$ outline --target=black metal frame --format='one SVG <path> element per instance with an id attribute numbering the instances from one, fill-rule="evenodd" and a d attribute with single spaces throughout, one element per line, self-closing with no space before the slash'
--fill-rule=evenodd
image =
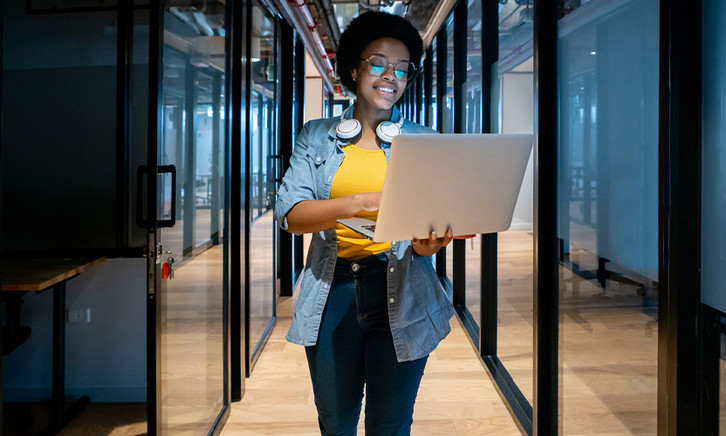
<path id="1" fill-rule="evenodd" d="M 467 31 L 468 2 L 459 1 L 454 9 L 454 38 L 453 67 L 454 78 L 453 82 L 454 104 L 454 116 L 453 129 L 454 133 L 465 133 L 465 122 L 464 85 L 466 81 Z M 459 311 L 465 310 L 466 306 L 466 255 L 465 250 L 466 240 L 453 240 L 452 283 L 452 298 L 454 307 Z"/>
<path id="2" fill-rule="evenodd" d="M 160 142 L 160 112 L 162 105 L 162 79 L 161 72 L 163 68 L 163 22 L 164 12 L 162 0 L 151 0 L 149 29 L 149 64 L 148 137 L 147 164 L 150 169 L 147 181 L 147 206 L 148 228 L 147 251 L 147 374 L 147 432 L 151 436 L 161 433 L 161 393 L 159 386 L 161 375 L 159 362 L 161 349 L 161 332 L 157 325 L 161 317 L 161 305 L 157 303 L 156 295 L 160 285 L 160 272 L 155 262 L 156 254 L 156 244 L 159 239 L 159 232 L 154 221 L 157 214 L 157 177 L 156 173 L 157 161 L 157 147 Z"/>
<path id="3" fill-rule="evenodd" d="M 247 378 L 251 372 L 250 329 L 249 313 L 250 309 L 250 279 L 251 275 L 249 258 L 251 237 L 252 207 L 247 203 L 252 187 L 250 169 L 252 158 L 251 148 L 252 144 L 250 129 L 251 119 L 250 103 L 252 98 L 251 91 L 251 86 L 246 86 L 245 91 L 245 97 L 244 101 L 245 107 L 245 118 L 243 122 L 244 130 L 244 164 L 242 172 L 244 180 L 244 190 L 241 194 L 243 198 L 244 216 L 244 276 L 242 298 L 244 302 L 244 314 L 242 322 L 244 323 L 244 339 L 243 343 L 244 353 L 244 374 Z M 248 81 L 252 77 L 251 64 L 248 54 L 252 53 L 250 32 L 252 28 L 252 0 L 245 2 L 244 26 L 242 28 L 245 33 L 244 51 L 242 55 L 246 60 L 245 65 L 245 77 Z"/>
<path id="4" fill-rule="evenodd" d="M 480 297 L 480 304 L 481 308 L 479 324 L 481 333 L 479 339 L 479 350 L 481 357 L 497 355 L 498 287 L 498 234 L 481 234 Z M 498 39 L 498 0 L 484 0 L 481 2 L 482 42 L 481 64 L 482 90 L 481 129 L 483 133 L 493 133 L 491 108 L 493 75 L 492 70 L 498 59 L 499 44 Z M 513 400 L 508 398 L 509 404 L 514 404 Z M 517 415 L 521 422 L 523 418 Z M 528 418 L 531 420 L 531 411 Z"/>
<path id="5" fill-rule="evenodd" d="M 299 75 L 295 83 L 295 99 L 293 104 L 296 105 L 296 119 L 294 120 L 295 138 L 302 129 L 304 122 L 304 115 L 305 73 L 305 60 L 306 52 L 305 47 L 300 36 L 296 34 L 295 55 L 295 73 Z M 304 265 L 304 244 L 303 235 L 294 235 L 294 255 L 293 286 L 301 275 Z M 283 159 L 283 167 L 285 171 L 289 166 L 289 160 Z"/>
<path id="6" fill-rule="evenodd" d="M 558 281 L 558 265 L 556 224 L 557 210 L 557 133 L 558 129 L 557 106 L 557 2 L 536 0 L 534 4 L 534 29 L 533 48 L 535 79 L 535 190 L 534 225 L 535 236 L 534 259 L 534 388 L 533 435 L 558 435 L 558 300 L 559 296 Z"/>
<path id="7" fill-rule="evenodd" d="M 707 434 L 706 429 L 713 430 L 713 423 L 702 422 L 701 400 L 702 396 L 704 338 L 700 288 L 701 220 L 701 126 L 702 4 L 700 0 L 686 3 L 670 0 L 660 0 L 659 174 L 659 285 L 658 360 L 658 435 L 693 434 Z"/>
<path id="8" fill-rule="evenodd" d="M 280 41 L 281 51 L 279 71 L 281 75 L 280 80 L 280 101 L 287 102 L 294 102 L 294 70 L 293 66 L 294 60 L 294 40 L 295 36 L 293 27 L 283 20 L 280 20 Z M 293 104 L 288 105 L 280 105 L 278 122 L 279 142 L 279 160 L 276 169 L 276 184 L 281 182 L 281 178 L 286 166 L 283 162 L 288 162 L 292 155 L 293 143 L 293 135 L 290 133 L 293 127 Z M 279 247 L 279 262 L 280 296 L 292 296 L 294 283 L 293 278 L 293 236 L 288 232 L 280 232 Z"/>
<path id="9" fill-rule="evenodd" d="M 493 356 L 497 354 L 497 345 L 498 295 L 498 276 L 497 272 L 498 258 L 498 235 L 494 233 L 481 235 L 480 297 L 481 307 L 479 324 L 480 328 L 479 349 L 481 356 Z M 498 60 L 498 0 L 483 0 L 481 4 L 482 8 L 481 12 L 482 32 L 481 38 L 482 44 L 481 62 L 482 92 L 481 129 L 483 133 L 493 133 L 491 108 L 492 96 L 492 69 Z"/>
<path id="10" fill-rule="evenodd" d="M 247 165 L 246 114 L 243 118 L 242 109 L 248 100 L 248 60 L 246 56 L 247 36 L 247 19 L 250 14 L 248 1 L 227 2 L 228 27 L 229 35 L 226 61 L 229 66 L 226 86 L 229 93 L 226 102 L 227 135 L 230 140 L 230 145 L 226 155 L 228 159 L 226 165 L 229 177 L 231 189 L 227 190 L 226 195 L 229 206 L 227 220 L 229 224 L 228 245 L 230 296 L 230 371 L 231 401 L 239 401 L 243 397 L 245 385 L 245 359 L 243 361 L 246 333 L 246 301 L 243 292 L 247 292 L 246 284 L 249 270 L 246 252 L 242 248 L 247 246 L 249 214 L 246 202 L 246 191 L 241 188 L 244 180 Z"/>
<path id="11" fill-rule="evenodd" d="M 4 131 L 4 127 L 3 122 L 4 118 L 3 103 L 3 56 L 0 56 L 0 199 L 2 198 L 2 186 L 3 174 L 2 169 L 3 165 L 2 156 L 2 147 Z M 4 422 L 3 407 L 4 402 L 3 395 L 3 388 L 2 377 L 0 377 L 0 422 Z M 3 26 L 4 20 L 4 2 L 0 2 L 0 26 Z M 0 32 L 0 52 L 2 52 L 4 47 L 4 32 Z M 0 325 L 6 325 L 5 320 L 4 311 L 0 310 Z M 2 201 L 0 201 L 0 229 L 2 229 L 2 216 L 3 210 L 2 205 Z M 3 374 L 2 353 L 0 353 L 0 374 Z M 0 254 L 3 250 L 2 238 L 0 238 Z M 1 272 L 4 267 L 0 259 L 0 277 L 2 276 Z M 2 348 L 2 334 L 0 334 L 0 351 Z M 0 434 L 2 434 L 2 430 L 0 425 Z"/>

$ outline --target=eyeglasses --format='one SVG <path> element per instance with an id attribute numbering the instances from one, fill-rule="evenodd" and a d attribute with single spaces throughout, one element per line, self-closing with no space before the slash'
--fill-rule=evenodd
<path id="1" fill-rule="evenodd" d="M 387 59 L 381 55 L 375 54 L 365 59 L 359 59 L 367 62 L 367 72 L 373 76 L 379 77 L 387 70 L 389 66 L 393 66 L 394 74 L 397 79 L 403 81 L 411 80 L 415 76 L 417 69 L 415 65 L 408 61 L 400 61 L 394 65 L 389 63 Z"/>

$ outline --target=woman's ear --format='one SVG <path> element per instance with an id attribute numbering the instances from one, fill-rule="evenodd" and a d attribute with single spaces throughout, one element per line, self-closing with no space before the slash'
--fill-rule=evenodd
<path id="1" fill-rule="evenodd" d="M 358 70 L 354 69 L 351 72 L 351 77 L 353 81 L 356 81 L 357 79 L 357 71 Z"/>

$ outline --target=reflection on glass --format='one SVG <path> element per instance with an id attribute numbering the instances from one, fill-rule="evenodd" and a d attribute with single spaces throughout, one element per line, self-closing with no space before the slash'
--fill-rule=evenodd
<path id="1" fill-rule="evenodd" d="M 220 138 L 224 131 L 224 119 L 223 115 L 224 101 L 221 88 L 223 84 L 221 80 L 221 75 L 219 71 L 212 70 L 205 73 L 201 72 L 197 73 L 196 88 L 195 125 L 196 129 L 195 160 L 194 194 L 195 214 L 195 246 L 219 240 L 220 220 L 224 215 L 219 212 L 223 204 L 223 199 L 220 195 L 220 175 L 224 175 L 223 162 L 223 147 L 220 147 Z"/>
<path id="2" fill-rule="evenodd" d="M 276 104 L 277 91 L 276 32 L 275 21 L 262 6 L 254 2 L 253 7 L 252 52 L 251 58 L 252 67 L 250 111 L 251 159 L 251 198 L 252 222 L 250 230 L 250 292 L 249 321 L 251 356 L 263 344 L 265 335 L 274 318 L 275 308 L 275 258 L 273 249 L 276 236 L 276 227 L 273 222 L 272 213 L 275 197 L 275 179 L 273 155 L 277 155 Z"/>
<path id="3" fill-rule="evenodd" d="M 702 112 L 703 116 L 702 133 L 702 189 L 701 294 L 702 302 L 721 312 L 720 332 L 719 391 L 719 434 L 726 434 L 726 316 L 726 297 L 723 291 L 726 286 L 726 235 L 723 224 L 726 219 L 726 151 L 726 123 L 724 119 L 726 103 L 726 60 L 723 55 L 726 45 L 726 29 L 722 24 L 726 19 L 726 3 L 719 0 L 705 0 L 703 4 L 703 19 Z"/>
<path id="4" fill-rule="evenodd" d="M 446 83 L 446 90 L 443 103 L 443 113 L 441 123 L 441 133 L 454 133 L 454 19 L 453 14 L 450 14 L 445 27 L 446 31 L 446 75 L 443 79 Z M 446 247 L 446 274 L 449 280 L 453 283 L 453 274 L 454 244 L 452 243 Z"/>
<path id="5" fill-rule="evenodd" d="M 182 68 L 180 72 L 182 80 L 176 82 L 169 80 L 164 82 L 165 88 L 163 96 L 163 129 L 162 134 L 163 152 L 160 158 L 161 164 L 166 165 L 172 164 L 177 166 L 177 179 L 176 192 L 172 192 L 172 183 L 169 177 L 159 178 L 160 187 L 159 187 L 163 200 L 161 219 L 170 219 L 173 212 L 177 221 L 174 227 L 164 229 L 164 243 L 168 250 L 178 256 L 182 255 L 185 251 L 184 239 L 185 203 L 183 184 L 181 182 L 183 176 L 185 147 L 184 104 L 184 86 L 183 75 L 187 72 Z M 174 52 L 165 52 L 166 60 L 181 61 Z M 176 211 L 171 211 L 171 202 L 174 195 L 176 199 Z"/>
<path id="6" fill-rule="evenodd" d="M 533 232 L 533 195 L 534 183 L 531 166 L 526 173 L 515 209 L 511 229 L 498 234 L 498 261 L 497 354 L 520 391 L 531 405 L 533 404 L 534 357 L 532 340 L 533 334 L 533 293 L 534 289 L 533 260 L 534 237 Z M 497 70 L 492 87 L 492 94 L 499 97 L 494 107 L 498 108 L 493 125 L 499 133 L 533 133 L 533 79 L 531 42 L 533 34 L 530 12 L 531 5 L 511 0 L 500 4 L 499 19 L 499 61 L 496 65 Z"/>
<path id="7" fill-rule="evenodd" d="M 702 103 L 703 107 L 702 152 L 702 221 L 701 287 L 703 302 L 726 314 L 726 296 L 723 291 L 726 284 L 726 235 L 723 224 L 726 220 L 726 158 L 726 127 L 724 107 L 726 107 L 726 58 L 722 55 L 726 49 L 726 28 L 722 25 L 726 19 L 726 3 L 715 0 L 706 0 L 703 7 L 703 88 Z"/>
<path id="8" fill-rule="evenodd" d="M 481 44 L 482 38 L 482 15 L 481 2 L 477 0 L 468 0 L 467 19 L 467 37 L 466 76 L 463 88 L 465 107 L 464 115 L 466 133 L 482 133 L 482 48 Z M 480 320 L 481 304 L 481 236 L 477 236 L 473 241 L 467 241 L 465 255 L 466 275 L 465 304 L 477 325 Z"/>
<path id="9" fill-rule="evenodd" d="M 559 137 L 558 214 L 558 233 L 562 246 L 560 269 L 560 421 L 565 434 L 655 434 L 657 415 L 657 305 L 658 149 L 658 125 L 659 4 L 657 0 L 632 0 L 605 14 L 601 8 L 613 6 L 609 1 L 593 0 L 572 11 L 559 27 L 558 46 Z"/>
<path id="10" fill-rule="evenodd" d="M 431 47 L 431 53 L 432 57 L 431 68 L 432 83 L 431 94 L 431 105 L 429 111 L 429 118 L 426 124 L 439 132 L 441 127 L 438 124 L 437 116 L 438 112 L 437 95 L 438 97 L 437 78 L 437 50 L 436 46 L 437 42 L 437 38 L 434 38 Z"/>
<path id="11" fill-rule="evenodd" d="M 443 112 L 440 129 L 441 133 L 454 133 L 454 24 L 453 13 L 447 21 L 446 28 L 446 45 L 447 49 L 446 54 L 446 75 L 443 79 L 446 83 L 446 88 L 444 96 L 443 108 Z"/>
<path id="12" fill-rule="evenodd" d="M 170 206 L 172 195 L 177 199 L 175 227 L 160 229 L 163 251 L 172 251 L 174 278 L 164 280 L 160 291 L 161 317 L 161 426 L 164 434 L 195 435 L 208 433 L 222 409 L 224 401 L 224 367 L 223 318 L 225 310 L 223 295 L 223 247 L 220 243 L 222 230 L 220 210 L 224 203 L 224 131 L 222 121 L 225 46 L 223 34 L 225 7 L 223 2 L 191 1 L 183 7 L 169 5 L 164 16 L 163 80 L 162 87 L 163 106 L 161 118 L 162 140 L 159 146 L 159 165 L 175 165 L 177 170 L 177 191 L 173 193 L 170 176 L 160 177 L 160 196 L 163 200 L 162 209 L 171 213 Z M 199 243 L 211 241 L 206 251 L 195 248 Z M 160 260 L 164 262 L 171 256 L 165 253 Z"/>

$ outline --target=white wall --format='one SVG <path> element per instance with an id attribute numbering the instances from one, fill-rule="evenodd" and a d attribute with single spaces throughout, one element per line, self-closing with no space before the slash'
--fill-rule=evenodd
<path id="1" fill-rule="evenodd" d="M 511 72 L 500 75 L 500 133 L 533 133 L 534 110 L 533 105 L 533 72 Z M 532 228 L 533 224 L 533 193 L 534 189 L 533 168 L 533 154 L 531 154 L 525 173 L 523 182 L 515 209 L 511 228 L 515 229 Z"/>
<path id="2" fill-rule="evenodd" d="M 324 85 L 322 76 L 316 67 L 308 52 L 306 50 L 305 81 L 305 109 L 304 118 L 305 122 L 323 117 L 323 105 Z"/>
<path id="3" fill-rule="evenodd" d="M 146 402 L 146 261 L 141 259 L 110 259 L 96 265 L 67 281 L 66 294 L 66 309 L 91 308 L 91 323 L 66 323 L 66 393 L 71 396 L 87 395 L 95 402 Z M 52 349 L 52 317 L 53 295 L 51 291 L 25 293 L 21 310 L 21 324 L 30 326 L 32 330 L 29 340 L 3 358 L 3 396 L 5 401 L 30 401 L 48 399 L 51 395 Z"/>

